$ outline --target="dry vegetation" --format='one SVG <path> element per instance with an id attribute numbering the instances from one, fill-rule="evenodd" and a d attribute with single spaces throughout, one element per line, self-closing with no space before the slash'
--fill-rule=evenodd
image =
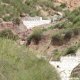
<path id="1" fill-rule="evenodd" d="M 51 79 L 56 80 L 60 80 L 60 79 L 56 71 L 48 62 L 49 61 L 46 61 L 42 58 L 37 58 L 32 51 L 28 50 L 25 46 L 21 46 L 19 45 L 14 41 L 8 39 L 0 38 L 0 80 L 37 80 L 35 79 L 40 80 L 53 80 Z"/>
<path id="2" fill-rule="evenodd" d="M 32 40 L 30 45 L 28 46 L 31 48 L 39 52 L 42 52 L 43 55 L 47 55 L 49 57 L 50 55 L 50 58 L 52 54 L 52 57 L 54 53 L 55 55 L 55 50 L 59 51 L 57 52 L 60 53 L 58 57 L 65 55 L 72 54 L 72 52 L 74 53 L 76 52 L 76 48 L 78 49 L 79 46 L 80 48 L 80 26 L 79 22 L 80 24 L 80 18 L 79 20 L 80 14 L 79 15 L 80 11 L 80 8 L 76 9 L 74 11 L 66 13 L 65 18 L 66 20 L 63 22 L 61 22 L 55 25 L 51 26 L 50 27 L 41 29 L 42 31 L 42 32 L 38 34 L 36 33 L 35 37 L 37 38 L 34 38 L 38 41 L 40 42 L 36 45 L 34 44 L 34 40 Z M 34 33 L 33 33 L 29 36 L 34 35 Z M 39 37 L 41 38 L 38 40 L 37 39 Z M 69 52 L 66 50 L 69 49 Z"/>
<path id="3" fill-rule="evenodd" d="M 43 13 L 44 14 L 45 12 L 46 16 L 52 16 L 54 12 L 54 10 L 57 11 L 62 11 L 65 13 L 64 20 L 65 21 L 61 21 L 58 24 L 50 26 L 46 28 L 38 28 L 30 30 L 29 36 L 27 31 L 27 36 L 22 35 L 24 41 L 25 38 L 26 46 L 26 47 L 18 45 L 15 41 L 19 39 L 20 39 L 17 35 L 13 34 L 14 33 L 10 30 L 5 29 L 7 30 L 0 31 L 0 65 L 0 79 L 3 80 L 41 80 L 60 80 L 58 75 L 55 69 L 52 68 L 44 59 L 40 58 L 40 54 L 42 57 L 46 57 L 46 59 L 51 60 L 59 60 L 61 56 L 68 55 L 75 55 L 75 54 L 77 50 L 80 46 L 80 8 L 76 8 L 76 9 L 72 11 L 66 10 L 64 11 L 62 10 L 66 8 L 66 4 L 64 3 L 58 6 L 52 5 L 54 4 L 53 0 L 23 0 L 25 1 L 19 0 L 0 0 L 0 18 L 4 20 L 5 21 L 13 21 L 13 23 L 19 27 L 20 21 L 20 17 L 22 17 L 28 14 L 30 16 L 42 16 L 44 17 Z M 40 60 L 35 56 L 36 54 L 39 55 Z M 27 49 L 29 49 L 33 52 L 31 52 Z M 19 28 L 17 28 L 18 30 L 19 32 Z M 33 55 L 34 53 L 35 55 Z M 55 73 L 57 74 L 54 74 Z"/>

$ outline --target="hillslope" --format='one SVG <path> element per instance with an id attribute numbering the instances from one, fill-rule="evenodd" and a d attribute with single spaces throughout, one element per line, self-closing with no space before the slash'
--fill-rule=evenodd
<path id="1" fill-rule="evenodd" d="M 0 18 L 3 18 L 3 20 L 8 21 L 14 19 L 14 18 L 26 15 L 33 16 L 46 16 L 53 15 L 54 12 L 53 7 L 54 9 L 54 4 L 53 0 L 0 0 Z"/>
<path id="2" fill-rule="evenodd" d="M 37 58 L 32 52 L 27 49 L 26 48 L 26 47 L 18 45 L 17 43 L 11 40 L 7 39 L 1 39 L 0 37 L 0 80 L 60 80 L 60 79 L 55 69 L 53 68 L 52 67 L 48 62 L 41 58 Z"/>

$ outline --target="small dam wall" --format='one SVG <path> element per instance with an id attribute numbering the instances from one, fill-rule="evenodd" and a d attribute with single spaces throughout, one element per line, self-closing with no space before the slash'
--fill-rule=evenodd
<path id="1" fill-rule="evenodd" d="M 28 18 L 24 18 L 22 21 L 23 23 L 27 28 L 28 29 L 38 26 L 48 24 L 52 23 L 51 22 L 50 18 L 49 20 L 43 20 L 42 17 L 27 17 Z"/>

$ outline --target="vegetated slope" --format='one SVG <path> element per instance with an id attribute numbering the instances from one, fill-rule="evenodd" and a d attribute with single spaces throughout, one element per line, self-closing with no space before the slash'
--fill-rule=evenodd
<path id="1" fill-rule="evenodd" d="M 18 45 L 17 43 L 7 39 L 4 39 L 0 38 L 0 80 L 60 80 L 60 79 L 55 69 L 50 66 L 48 62 L 41 58 L 37 58 L 34 54 L 23 46 Z"/>
<path id="2" fill-rule="evenodd" d="M 76 9 L 75 8 L 80 6 L 80 0 L 54 0 L 61 3 L 65 3 L 69 9 L 74 10 L 72 9 Z"/>
<path id="3" fill-rule="evenodd" d="M 52 3 L 54 3 L 53 0 L 0 0 L 0 18 L 2 18 L 6 21 L 7 20 L 11 20 L 16 17 L 20 17 L 22 15 L 27 14 L 31 16 L 39 16 L 37 15 L 41 16 L 43 16 L 47 15 L 45 16 L 52 15 L 53 15 L 54 4 Z"/>
<path id="4" fill-rule="evenodd" d="M 33 32 L 30 36 L 29 34 L 28 41 L 31 41 L 31 43 L 29 42 L 30 43 L 29 47 L 36 50 L 37 51 L 41 53 L 42 51 L 42 53 L 51 57 L 51 56 L 55 58 L 55 54 L 54 56 L 55 53 L 58 59 L 60 56 L 67 55 L 74 53 L 75 55 L 76 47 L 77 49 L 80 45 L 80 8 L 76 9 L 75 10 L 70 12 L 68 10 L 65 15 L 65 19 L 56 24 L 57 25 L 49 26 L 48 28 L 44 28 L 43 27 L 42 32 L 39 33 L 39 30 L 36 28 L 38 31 L 33 31 Z M 37 40 L 38 42 L 38 43 L 36 46 L 35 44 Z M 69 48 L 69 53 L 68 51 Z M 43 35 L 42 33 L 43 31 Z"/>

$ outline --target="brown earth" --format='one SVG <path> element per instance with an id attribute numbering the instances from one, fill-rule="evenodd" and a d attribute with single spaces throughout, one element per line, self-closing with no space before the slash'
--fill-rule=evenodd
<path id="1" fill-rule="evenodd" d="M 67 7 L 71 10 L 75 9 L 75 8 L 80 6 L 80 0 L 55 0 L 56 2 L 63 3 L 67 4 Z"/>
<path id="2" fill-rule="evenodd" d="M 26 30 L 28 29 L 21 23 L 20 25 L 16 25 L 12 22 L 11 21 L 9 22 L 1 22 L 0 25 L 0 31 L 7 29 L 13 30 L 12 31 L 12 32 L 20 37 L 21 39 L 26 36 L 30 33 L 30 30 Z"/>

